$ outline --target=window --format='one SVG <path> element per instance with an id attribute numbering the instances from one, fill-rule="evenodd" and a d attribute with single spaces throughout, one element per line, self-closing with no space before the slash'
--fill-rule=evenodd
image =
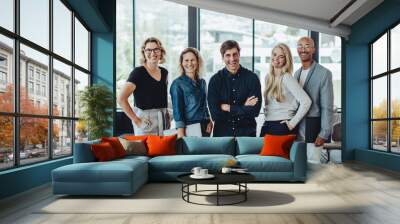
<path id="1" fill-rule="evenodd" d="M 29 66 L 28 75 L 29 73 L 29 79 L 32 80 L 34 79 L 34 70 L 32 66 Z"/>
<path id="2" fill-rule="evenodd" d="M 75 117 L 79 117 L 81 113 L 81 108 L 79 107 L 80 103 L 79 94 L 80 96 L 81 90 L 82 92 L 85 88 L 85 87 L 89 86 L 89 75 L 79 70 L 75 70 L 75 94 Z"/>
<path id="3" fill-rule="evenodd" d="M 42 90 L 41 88 L 42 91 L 41 92 L 42 96 L 46 97 L 46 86 L 43 86 L 42 84 Z"/>
<path id="4" fill-rule="evenodd" d="M 90 32 L 68 4 L 68 1 L 58 0 L 0 0 L 0 26 L 8 30 L 0 29 L 0 166 L 0 170 L 8 169 L 70 155 L 73 151 L 74 138 L 75 132 L 74 125 L 79 118 L 79 114 L 73 115 L 74 99 L 79 102 L 78 91 L 71 92 L 75 89 L 70 87 L 75 83 L 88 86 L 90 78 Z M 19 44 L 18 63 L 14 62 L 15 54 L 14 42 Z M 19 80 L 19 88 L 14 88 L 14 78 Z M 15 75 L 14 68 L 19 63 L 19 73 Z M 14 32 L 14 24 L 20 32 L 19 34 Z M 19 3 L 20 7 L 14 8 L 14 3 Z M 15 94 L 13 89 L 18 89 L 19 93 Z M 14 111 L 14 107 L 18 107 L 20 111 Z M 50 83 L 52 78 L 53 84 L 50 90 Z M 54 105 L 49 105 L 52 98 Z M 75 36 L 72 30 L 75 25 Z M 76 48 L 71 47 L 74 41 Z M 78 76 L 73 80 L 75 72 Z M 20 11 L 14 14 L 14 9 Z M 20 21 L 15 25 L 13 21 Z M 80 73 L 85 74 L 83 79 Z M 13 95 L 19 96 L 16 100 Z M 19 131 L 14 133 L 16 127 Z M 72 55 L 76 55 L 75 61 Z M 53 25 L 50 30 L 49 24 Z M 52 48 L 49 43 L 53 43 Z M 49 74 L 50 70 L 54 74 Z"/>
<path id="5" fill-rule="evenodd" d="M 330 70 L 332 72 L 332 76 L 334 95 L 334 105 L 337 109 L 341 108 L 341 38 L 337 36 L 329 35 L 320 33 L 319 38 L 319 63 Z M 333 122 L 337 122 L 340 118 L 339 114 L 336 114 L 337 119 Z"/>
<path id="6" fill-rule="evenodd" d="M 44 13 L 49 11 L 49 0 L 34 0 L 36 1 L 28 0 L 20 0 L 20 31 L 22 36 L 43 47 L 48 49 L 49 45 L 49 13 Z"/>
<path id="7" fill-rule="evenodd" d="M 376 40 L 370 45 L 371 57 L 371 79 L 370 77 L 371 86 L 371 149 L 385 151 L 395 153 L 400 153 L 400 93 L 397 88 L 400 84 L 400 61 L 399 59 L 400 25 L 398 25 L 391 29 L 390 29 Z"/>
<path id="8" fill-rule="evenodd" d="M 179 75 L 178 70 L 178 64 L 180 52 L 186 47 L 188 46 L 188 10 L 187 6 L 182 5 L 162 0 L 139 0 L 135 2 L 135 16 L 142 19 L 135 20 L 135 67 L 140 65 L 141 52 L 140 48 L 145 39 L 152 36 L 157 37 L 162 43 L 166 51 L 166 61 L 163 65 L 169 72 L 169 84 Z"/>
<path id="9" fill-rule="evenodd" d="M 72 22 L 71 24 L 72 12 L 59 0 L 53 0 L 53 38 L 54 44 L 53 48 L 54 52 L 60 55 L 69 60 L 71 60 L 72 36 Z"/>
<path id="10" fill-rule="evenodd" d="M 4 86 L 7 84 L 7 74 L 5 72 L 1 71 L 0 72 L 0 84 Z"/>
<path id="11" fill-rule="evenodd" d="M 66 155 L 70 155 L 72 152 L 72 121 L 70 120 L 64 120 L 56 119 L 58 120 L 53 120 L 53 139 L 52 139 L 54 147 L 53 152 L 53 157 L 55 158 L 60 157 Z"/>
<path id="12" fill-rule="evenodd" d="M 75 18 L 75 63 L 79 65 L 85 69 L 89 70 L 89 32 L 77 18 Z"/>
<path id="13" fill-rule="evenodd" d="M 34 92 L 34 85 L 32 81 L 29 81 L 28 84 L 28 92 L 29 94 L 33 94 Z"/>
<path id="14" fill-rule="evenodd" d="M 14 18 L 14 8 L 13 4 L 14 0 L 1 0 L 0 3 L 0 26 L 11 31 L 15 30 L 14 29 L 13 16 Z"/>
<path id="15" fill-rule="evenodd" d="M 208 81 L 210 77 L 225 66 L 222 59 L 219 49 L 222 42 L 226 40 L 232 39 L 237 41 L 241 49 L 241 65 L 251 70 L 252 70 L 253 44 L 253 39 L 252 20 L 250 19 L 226 14 L 205 10 L 200 10 L 200 50 L 204 60 L 204 75 L 207 81 Z"/>
<path id="16" fill-rule="evenodd" d="M 14 45 L 12 39 L 6 37 L 0 34 L 0 92 L 0 112 L 14 112 L 14 93 L 13 72 L 13 67 L 8 65 L 11 62 L 6 59 L 12 59 L 13 55 Z M 0 9 L 1 14 L 3 9 Z M 2 18 L 2 15 L 0 15 L 0 18 Z M 0 2 L 0 7 L 2 4 Z"/>
<path id="17" fill-rule="evenodd" d="M 21 54 L 25 55 L 25 57 L 21 57 L 20 62 L 20 107 L 21 113 L 25 114 L 36 115 L 48 115 L 48 99 L 44 93 L 41 86 L 41 82 L 42 72 L 48 73 L 48 64 L 49 56 L 23 44 L 20 45 L 21 50 Z M 28 88 L 25 83 L 26 77 L 26 71 L 27 63 L 35 68 L 36 74 L 36 85 L 35 94 L 29 95 Z M 29 103 L 29 99 L 39 100 L 39 99 L 43 101 L 43 103 L 39 105 L 33 105 Z M 45 80 L 44 85 L 49 85 Z"/>
<path id="18" fill-rule="evenodd" d="M 134 65 L 134 47 L 131 40 L 134 40 L 133 27 L 133 0 L 116 0 L 117 15 L 116 30 L 117 34 L 116 49 L 116 61 L 117 65 L 116 78 L 116 95 L 119 96 L 121 89 L 125 83 Z M 129 102 L 133 102 L 131 98 Z M 117 104 L 118 108 L 120 106 Z"/>
<path id="19" fill-rule="evenodd" d="M 5 55 L 0 55 L 0 68 L 6 68 L 7 66 L 7 56 Z"/>
<path id="20" fill-rule="evenodd" d="M 46 160 L 49 158 L 48 149 L 48 119 L 43 118 L 21 117 L 20 120 L 20 133 L 19 140 L 20 144 L 19 151 L 20 161 L 21 165 Z M 38 101 L 37 104 L 41 104 Z"/>
<path id="21" fill-rule="evenodd" d="M 71 66 L 69 66 L 55 59 L 53 61 L 54 70 L 53 68 L 53 89 L 54 93 L 53 98 L 53 114 L 65 117 L 72 117 L 72 94 L 71 89 L 66 89 L 62 86 L 66 85 L 63 82 L 72 84 L 72 71 Z M 66 112 L 61 114 L 60 107 L 64 105 L 64 97 L 62 96 L 67 96 L 68 100 Z M 61 103 L 60 105 L 58 99 L 59 95 L 59 91 L 60 89 L 61 99 Z"/>
<path id="22" fill-rule="evenodd" d="M 0 170 L 12 167 L 14 164 L 14 150 L 13 152 L 14 144 L 14 140 L 13 142 L 14 136 L 14 126 L 13 117 L 11 116 L 6 116 L 0 115 L 0 125 L 1 123 L 0 134 L 1 138 L 0 139 Z"/>

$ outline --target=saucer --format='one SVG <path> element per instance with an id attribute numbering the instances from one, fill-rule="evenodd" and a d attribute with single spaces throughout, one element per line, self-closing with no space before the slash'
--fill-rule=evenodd
<path id="1" fill-rule="evenodd" d="M 215 177 L 215 176 L 211 174 L 203 175 L 196 175 L 192 174 L 191 176 L 190 174 L 190 178 L 197 179 L 210 179 Z"/>

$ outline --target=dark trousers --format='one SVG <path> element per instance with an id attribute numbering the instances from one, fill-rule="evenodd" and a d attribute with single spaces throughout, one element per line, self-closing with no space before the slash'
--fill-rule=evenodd
<path id="1" fill-rule="evenodd" d="M 256 135 L 256 125 L 252 125 L 247 127 L 238 127 L 237 125 L 233 125 L 229 122 L 217 121 L 216 120 L 214 124 L 213 137 L 218 137 L 233 136 L 237 137 L 242 136 L 255 137 Z"/>
<path id="2" fill-rule="evenodd" d="M 289 130 L 286 123 L 280 123 L 283 121 L 265 121 L 263 125 L 261 130 L 260 137 L 264 137 L 266 135 L 264 134 L 277 135 L 282 135 L 297 134 L 298 131 L 296 126 L 293 130 Z"/>
<path id="3" fill-rule="evenodd" d="M 201 122 L 201 128 L 202 136 L 205 137 L 209 137 L 210 135 L 211 134 L 206 132 L 208 124 L 210 121 L 211 120 L 205 120 Z"/>

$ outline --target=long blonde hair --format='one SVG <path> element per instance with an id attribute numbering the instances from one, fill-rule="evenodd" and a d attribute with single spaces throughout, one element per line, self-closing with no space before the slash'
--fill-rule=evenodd
<path id="1" fill-rule="evenodd" d="M 268 104 L 268 96 L 272 96 L 274 98 L 279 102 L 283 102 L 284 98 L 282 90 L 282 79 L 284 74 L 287 73 L 291 75 L 293 71 L 293 61 L 291 53 L 289 48 L 286 44 L 280 43 L 273 48 L 271 52 L 271 60 L 269 68 L 269 72 L 265 81 L 265 89 L 264 94 L 265 104 Z M 280 48 L 283 52 L 285 56 L 286 62 L 284 66 L 282 68 L 280 74 L 275 74 L 275 72 L 272 63 L 273 53 L 275 49 Z"/>

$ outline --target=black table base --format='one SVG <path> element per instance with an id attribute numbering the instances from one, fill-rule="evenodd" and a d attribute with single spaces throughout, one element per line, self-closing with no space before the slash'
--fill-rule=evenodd
<path id="1" fill-rule="evenodd" d="M 228 190 L 220 189 L 220 185 L 227 185 L 225 184 L 215 184 L 216 186 L 216 190 L 198 190 L 197 185 L 198 184 L 194 184 L 182 183 L 182 189 L 181 187 L 182 195 L 182 199 L 187 202 L 190 203 L 200 205 L 208 205 L 212 206 L 217 205 L 215 206 L 231 205 L 238 204 L 247 201 L 247 193 L 249 190 L 247 186 L 247 183 L 243 183 L 231 184 L 229 185 L 234 185 L 238 186 L 237 190 Z M 197 203 L 190 200 L 191 196 L 216 197 L 216 204 L 209 204 Z M 221 199 L 224 197 L 233 197 L 236 196 L 240 196 L 240 199 L 236 201 L 229 203 L 221 203 Z M 194 186 L 193 185 L 195 186 L 195 191 L 190 191 L 190 186 Z M 206 194 L 203 192 L 214 192 L 217 194 Z"/>

